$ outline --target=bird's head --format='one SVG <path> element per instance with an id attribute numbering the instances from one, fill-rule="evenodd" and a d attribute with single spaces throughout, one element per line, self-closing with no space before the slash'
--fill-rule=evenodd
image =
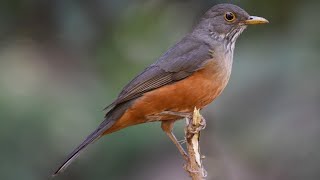
<path id="1" fill-rule="evenodd" d="M 261 24 L 269 23 L 265 18 L 254 16 L 250 16 L 246 11 L 239 7 L 235 5 L 231 4 L 219 4 L 214 6 L 205 13 L 196 29 L 201 29 L 201 33 L 204 33 L 208 35 L 212 38 L 216 40 L 221 41 L 226 40 L 232 44 L 233 44 L 242 32 L 248 25 Z"/>

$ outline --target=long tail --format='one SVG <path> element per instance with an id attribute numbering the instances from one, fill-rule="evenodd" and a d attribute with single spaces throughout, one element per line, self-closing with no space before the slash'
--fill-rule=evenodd
<path id="1" fill-rule="evenodd" d="M 107 113 L 104 120 L 95 131 L 94 131 L 74 150 L 72 152 L 60 167 L 54 172 L 52 176 L 55 176 L 64 171 L 80 154 L 88 145 L 92 143 L 96 140 L 100 138 L 103 134 L 106 131 L 120 118 L 131 105 L 134 101 L 134 99 L 117 105 L 107 112 Z"/>
<path id="2" fill-rule="evenodd" d="M 105 122 L 105 121 L 101 123 L 99 127 L 86 138 L 79 146 L 70 153 L 68 157 L 64 162 L 53 174 L 53 176 L 55 176 L 62 172 L 78 157 L 83 150 L 85 150 L 88 145 L 92 143 L 96 140 L 100 138 L 104 132 L 114 124 L 114 121 L 109 121 Z"/>

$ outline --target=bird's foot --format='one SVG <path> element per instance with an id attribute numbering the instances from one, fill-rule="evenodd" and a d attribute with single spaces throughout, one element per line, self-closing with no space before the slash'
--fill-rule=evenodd
<path id="1" fill-rule="evenodd" d="M 178 143 L 182 144 L 181 145 L 187 142 L 186 138 L 183 139 L 178 141 Z"/>
<path id="2" fill-rule="evenodd" d="M 206 122 L 205 118 L 201 115 L 200 125 L 201 129 L 202 130 L 206 128 Z"/>
<path id="3" fill-rule="evenodd" d="M 192 124 L 191 126 L 188 126 L 188 131 L 194 134 L 195 134 L 206 128 L 206 121 L 202 115 L 201 114 L 201 119 L 199 125 L 200 126 L 196 126 Z M 186 118 L 188 124 L 191 123 L 191 119 L 190 118 Z"/>

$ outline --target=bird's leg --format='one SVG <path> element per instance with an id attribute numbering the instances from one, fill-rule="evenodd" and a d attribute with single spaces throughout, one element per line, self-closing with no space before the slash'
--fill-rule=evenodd
<path id="1" fill-rule="evenodd" d="M 162 121 L 161 125 L 162 129 L 167 135 L 176 146 L 178 149 L 180 153 L 187 162 L 188 160 L 188 156 L 184 149 L 178 141 L 172 131 L 175 120 L 165 120 L 163 121 Z"/>
<path id="2" fill-rule="evenodd" d="M 190 119 L 192 114 L 187 112 L 183 112 L 169 111 L 164 111 L 159 114 L 165 115 L 169 115 L 178 116 L 182 118 Z M 178 141 L 181 145 L 182 144 L 186 143 L 186 138 L 183 139 Z"/>

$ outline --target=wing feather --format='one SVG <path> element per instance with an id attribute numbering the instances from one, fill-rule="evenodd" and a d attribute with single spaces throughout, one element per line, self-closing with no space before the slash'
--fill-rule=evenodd
<path id="1" fill-rule="evenodd" d="M 194 72 L 200 69 L 205 62 L 210 59 L 209 51 L 210 49 L 208 45 L 204 43 L 188 37 L 183 39 L 169 50 L 153 64 L 151 65 L 135 78 L 124 87 L 116 100 L 105 109 L 107 109 L 116 105 L 136 98 L 141 96 L 145 93 L 157 88 L 170 84 L 183 79 L 189 76 Z"/>

